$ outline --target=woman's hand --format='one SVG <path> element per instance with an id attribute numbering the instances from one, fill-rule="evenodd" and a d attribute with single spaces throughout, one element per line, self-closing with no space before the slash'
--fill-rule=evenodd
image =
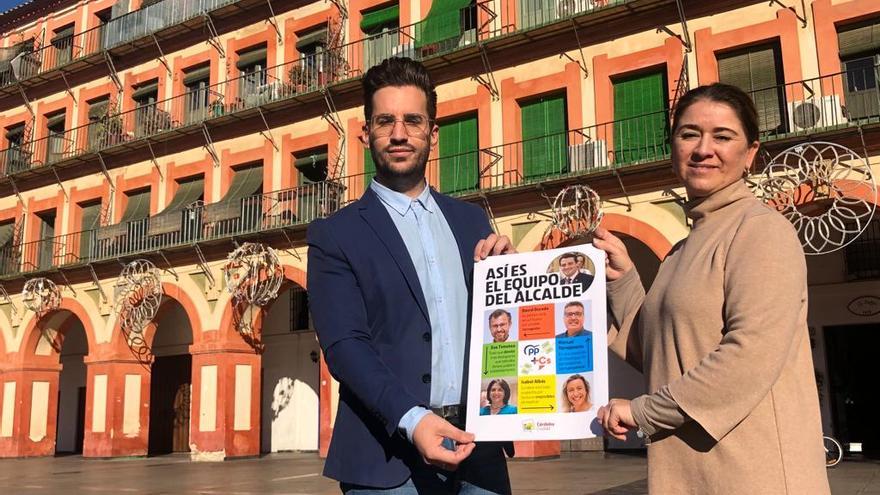
<path id="1" fill-rule="evenodd" d="M 517 253 L 510 240 L 507 236 L 499 236 L 492 232 L 487 238 L 479 241 L 475 248 L 474 255 L 474 261 L 480 261 L 491 255 L 509 254 L 513 254 Z"/>
<path id="2" fill-rule="evenodd" d="M 606 264 L 605 268 L 607 281 L 614 281 L 620 278 L 634 267 L 634 265 L 623 242 L 616 236 L 606 229 L 601 227 L 597 227 L 593 234 L 593 245 L 606 253 Z"/>
<path id="3" fill-rule="evenodd" d="M 619 440 L 625 441 L 627 432 L 638 428 L 633 418 L 631 410 L 630 401 L 623 399 L 611 399 L 608 404 L 599 408 L 597 415 L 597 419 L 605 430 L 607 435 Z"/>

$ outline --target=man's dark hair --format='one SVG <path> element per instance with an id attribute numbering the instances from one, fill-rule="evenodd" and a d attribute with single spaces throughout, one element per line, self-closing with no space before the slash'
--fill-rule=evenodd
<path id="1" fill-rule="evenodd" d="M 564 306 L 564 310 L 568 308 L 568 307 L 572 307 L 576 306 L 582 308 L 580 309 L 584 309 L 584 306 L 581 302 L 577 301 L 571 301 Z"/>
<path id="2" fill-rule="evenodd" d="M 363 79 L 362 84 L 364 96 L 364 110 L 366 122 L 370 122 L 373 110 L 373 96 L 379 89 L 390 86 L 395 87 L 414 86 L 422 90 L 427 98 L 428 119 L 433 122 L 436 118 L 437 98 L 434 84 L 425 68 L 421 63 L 405 57 L 392 57 L 386 59 L 380 64 L 369 69 Z"/>
<path id="3" fill-rule="evenodd" d="M 496 309 L 496 310 L 492 312 L 489 316 L 489 321 L 498 318 L 502 316 L 507 316 L 508 320 L 512 322 L 512 318 L 511 313 L 506 310 L 502 309 Z"/>
<path id="4" fill-rule="evenodd" d="M 576 264 L 580 255 L 578 253 L 574 252 L 567 252 L 569 253 L 565 253 L 559 257 L 559 260 L 560 264 L 563 259 L 572 258 Z"/>

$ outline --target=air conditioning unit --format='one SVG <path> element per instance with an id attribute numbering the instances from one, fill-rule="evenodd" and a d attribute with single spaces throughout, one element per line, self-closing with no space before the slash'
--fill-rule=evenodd
<path id="1" fill-rule="evenodd" d="M 458 46 L 462 47 L 477 43 L 476 42 L 477 38 L 476 29 L 470 29 L 465 31 L 462 35 L 459 40 Z"/>
<path id="2" fill-rule="evenodd" d="M 391 47 L 391 57 L 406 57 L 414 59 L 416 53 L 414 44 L 411 40 L 410 42 L 401 44 L 395 45 Z"/>
<path id="3" fill-rule="evenodd" d="M 816 97 L 805 100 L 789 102 L 787 107 L 789 130 L 793 132 L 821 129 L 847 123 L 838 94 L 820 97 Z"/>
<path id="4" fill-rule="evenodd" d="M 608 157 L 606 144 L 604 140 L 596 140 L 578 144 L 570 145 L 568 151 L 569 157 L 570 171 L 574 172 L 579 171 L 588 171 L 608 166 Z"/>

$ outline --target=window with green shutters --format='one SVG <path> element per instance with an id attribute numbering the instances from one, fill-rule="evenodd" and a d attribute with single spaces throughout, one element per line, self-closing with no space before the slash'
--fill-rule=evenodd
<path id="1" fill-rule="evenodd" d="M 544 96 L 537 99 L 524 102 L 520 104 L 522 125 L 522 154 L 523 174 L 525 178 L 537 178 L 568 171 L 567 154 L 567 126 L 566 99 L 564 94 L 557 94 Z"/>
<path id="2" fill-rule="evenodd" d="M 400 34 L 398 33 L 400 9 L 398 3 L 366 12 L 362 12 L 361 29 L 365 36 L 364 45 L 364 71 L 382 62 L 386 58 L 393 56 L 395 48 L 399 43 Z"/>
<path id="3" fill-rule="evenodd" d="M 79 256 L 80 260 L 86 259 L 90 253 L 93 239 L 92 230 L 99 226 L 99 220 L 102 206 L 100 201 L 85 205 L 80 205 L 82 219 L 80 229 L 81 235 L 79 243 L 80 247 Z"/>
<path id="4" fill-rule="evenodd" d="M 845 80 L 845 104 L 849 119 L 863 119 L 880 117 L 880 50 L 880 17 L 843 27 L 838 34 L 838 41 L 840 58 L 842 62 Z"/>
<path id="5" fill-rule="evenodd" d="M 614 109 L 614 160 L 617 165 L 663 158 L 669 154 L 668 94 L 665 71 L 659 71 L 624 77 L 613 81 Z"/>
<path id="6" fill-rule="evenodd" d="M 421 47 L 437 43 L 439 52 L 451 47 L 459 46 L 459 43 L 466 41 L 473 41 L 473 39 L 463 38 L 466 32 L 476 28 L 476 3 L 472 0 L 433 0 L 430 11 L 423 21 L 416 26 L 416 46 Z"/>
<path id="7" fill-rule="evenodd" d="M 719 81 L 739 88 L 749 93 L 755 103 L 759 119 L 759 128 L 760 132 L 785 133 L 787 121 L 782 117 L 785 115 L 784 80 L 781 69 L 778 42 L 769 44 L 758 45 L 718 56 Z"/>
<path id="8" fill-rule="evenodd" d="M 465 190 L 470 190 L 478 188 L 478 159 L 479 151 L 477 114 L 471 114 L 440 123 L 438 148 L 439 162 L 439 188 L 441 192 L 450 193 Z"/>
<path id="9" fill-rule="evenodd" d="M 294 164 L 298 171 L 297 212 L 297 222 L 307 222 L 317 218 L 325 210 L 324 206 L 327 199 L 325 197 L 328 168 L 328 154 L 326 146 L 296 154 Z"/>
<path id="10" fill-rule="evenodd" d="M 364 173 L 363 177 L 364 191 L 368 188 L 372 179 L 375 175 L 376 171 L 375 165 L 369 148 L 364 148 Z"/>

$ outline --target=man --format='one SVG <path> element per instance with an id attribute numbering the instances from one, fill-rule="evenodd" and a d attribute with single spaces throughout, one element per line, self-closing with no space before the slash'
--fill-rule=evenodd
<path id="1" fill-rule="evenodd" d="M 512 251 L 508 238 L 493 235 L 487 217 L 479 207 L 449 198 L 428 188 L 424 176 L 429 153 L 437 144 L 436 91 L 423 65 L 406 58 L 392 58 L 369 70 L 363 80 L 366 123 L 360 140 L 370 149 L 377 175 L 361 199 L 325 220 L 315 220 L 308 230 L 308 284 L 311 312 L 329 370 L 340 383 L 338 414 L 323 474 L 340 481 L 342 491 L 350 495 L 372 494 L 394 489 L 395 494 L 511 493 L 502 445 L 473 443 L 473 434 L 461 431 L 468 332 L 470 287 L 474 259 Z"/>
<path id="2" fill-rule="evenodd" d="M 559 260 L 560 268 L 561 284 L 582 284 L 583 294 L 587 290 L 594 278 L 592 274 L 581 272 L 578 261 L 581 254 L 574 252 L 570 252 L 562 255 Z"/>
<path id="3" fill-rule="evenodd" d="M 497 309 L 490 314 L 489 321 L 490 332 L 493 338 L 493 342 L 497 343 L 506 342 L 509 337 L 512 318 L 511 314 L 507 311 L 503 309 Z"/>
<path id="4" fill-rule="evenodd" d="M 576 301 L 568 302 L 564 307 L 563 319 L 566 330 L 556 335 L 556 338 L 587 337 L 592 340 L 592 333 L 584 328 L 584 319 L 585 313 L 583 303 Z"/>

